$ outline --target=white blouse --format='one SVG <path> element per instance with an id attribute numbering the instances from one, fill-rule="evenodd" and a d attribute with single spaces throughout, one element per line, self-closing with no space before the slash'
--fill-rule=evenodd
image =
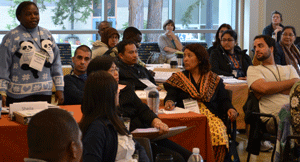
<path id="1" fill-rule="evenodd" d="M 135 149 L 135 141 L 134 143 L 132 135 L 127 136 L 125 135 L 120 135 L 118 132 L 118 146 L 116 158 L 115 162 L 137 162 L 137 160 L 132 158 L 133 153 L 134 155 Z"/>

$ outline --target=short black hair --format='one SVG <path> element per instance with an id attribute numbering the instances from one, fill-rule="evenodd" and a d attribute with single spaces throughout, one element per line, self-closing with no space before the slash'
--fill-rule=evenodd
<path id="1" fill-rule="evenodd" d="M 281 33 L 282 35 L 283 33 L 286 29 L 292 29 L 293 32 L 296 38 L 296 31 L 295 27 L 291 26 L 284 26 Z"/>
<path id="2" fill-rule="evenodd" d="M 33 116 L 28 124 L 27 135 L 29 151 L 29 158 L 33 158 L 37 156 L 42 157 L 40 156 L 47 155 L 50 151 L 55 153 L 50 155 L 57 155 L 50 157 L 46 157 L 42 160 L 51 161 L 58 161 L 62 156 L 62 155 L 67 149 L 73 141 L 78 141 L 79 137 L 79 133 L 80 129 L 77 123 L 70 113 L 62 109 L 51 108 L 42 111 Z"/>
<path id="3" fill-rule="evenodd" d="M 128 40 L 124 40 L 120 42 L 119 42 L 118 46 L 117 44 L 118 53 L 120 53 L 124 54 L 125 50 L 125 46 L 127 45 L 134 44 L 137 48 L 137 44 L 133 41 Z"/>
<path id="4" fill-rule="evenodd" d="M 105 20 L 101 22 L 98 24 L 98 30 L 102 23 L 104 23 L 109 24 L 110 27 L 110 24 L 108 21 Z"/>
<path id="5" fill-rule="evenodd" d="M 92 52 L 90 48 L 86 45 L 81 45 L 77 47 L 74 53 L 74 58 L 76 55 L 78 50 L 81 50 L 85 52 L 90 52 L 90 56 L 92 59 Z"/>
<path id="6" fill-rule="evenodd" d="M 173 27 L 173 31 L 175 31 L 175 24 L 173 20 L 169 19 L 165 21 L 163 25 L 163 29 L 166 30 L 166 26 L 169 24 L 172 24 L 174 28 Z"/>
<path id="7" fill-rule="evenodd" d="M 275 10 L 275 12 L 274 10 L 271 14 L 271 20 L 274 14 L 279 14 L 280 16 L 281 21 L 283 21 L 282 16 L 283 15 L 279 12 Z"/>
<path id="8" fill-rule="evenodd" d="M 257 39 L 263 38 L 266 43 L 270 49 L 272 46 L 274 49 L 274 51 L 276 51 L 275 48 L 276 50 L 275 41 L 275 40 L 271 37 L 267 35 L 259 35 L 255 37 L 254 40 L 255 41 Z"/>
<path id="9" fill-rule="evenodd" d="M 125 29 L 123 33 L 123 40 L 130 39 L 128 38 L 135 37 L 137 35 L 141 35 L 143 34 L 139 31 L 140 30 L 134 27 L 129 27 Z"/>
<path id="10" fill-rule="evenodd" d="M 37 5 L 33 2 L 29 1 L 24 1 L 22 2 L 18 5 L 18 6 L 16 10 L 16 17 L 20 16 L 24 8 L 25 9 L 27 6 L 32 5 L 36 6 L 37 10 L 38 9 Z"/>
<path id="11" fill-rule="evenodd" d="M 226 34 L 228 34 L 233 37 L 236 42 L 237 40 L 237 33 L 234 31 L 230 29 L 225 31 L 224 31 L 221 36 L 221 38 Z"/>
<path id="12" fill-rule="evenodd" d="M 93 72 L 100 70 L 108 71 L 111 67 L 114 62 L 116 65 L 116 58 L 109 55 L 101 55 L 103 56 L 98 56 L 91 60 L 87 68 L 87 74 L 88 76 Z"/>

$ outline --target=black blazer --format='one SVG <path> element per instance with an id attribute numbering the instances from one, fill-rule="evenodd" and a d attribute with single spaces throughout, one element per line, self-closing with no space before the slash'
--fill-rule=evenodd
<path id="1" fill-rule="evenodd" d="M 226 53 L 224 49 L 223 49 L 220 44 L 217 49 L 214 49 L 211 53 L 210 58 L 211 70 L 217 74 L 220 75 L 229 76 L 233 76 L 231 66 L 230 67 L 231 62 L 228 55 Z M 240 47 L 236 46 L 234 49 L 235 53 L 238 55 L 242 69 L 245 75 L 247 74 L 247 70 L 250 65 L 252 65 L 252 63 L 251 59 L 246 53 L 247 50 L 241 50 Z"/>
<path id="2" fill-rule="evenodd" d="M 149 71 L 144 67 L 138 64 L 133 65 L 135 66 L 130 66 L 120 60 L 119 61 L 117 65 L 119 68 L 120 69 L 119 73 L 119 77 L 120 81 L 125 81 L 130 83 L 135 86 L 134 87 L 135 90 L 143 90 L 148 87 L 138 79 L 145 78 L 149 79 L 152 83 L 156 85 L 156 83 L 153 77 Z"/>

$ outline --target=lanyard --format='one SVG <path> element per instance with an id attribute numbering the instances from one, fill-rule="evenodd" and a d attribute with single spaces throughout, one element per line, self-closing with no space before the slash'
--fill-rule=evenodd
<path id="1" fill-rule="evenodd" d="M 40 49 L 41 50 L 43 50 L 41 47 L 35 40 L 29 31 L 26 29 L 26 30 L 30 35 L 32 39 L 37 45 Z M 41 41 L 41 37 L 39 27 L 38 28 L 38 34 L 40 38 L 40 42 Z"/>
<path id="2" fill-rule="evenodd" d="M 238 69 L 239 69 L 239 63 L 235 56 L 235 54 L 231 55 L 230 53 L 229 55 L 230 59 L 233 63 L 235 68 Z"/>
<path id="3" fill-rule="evenodd" d="M 267 67 L 263 65 L 261 65 L 271 71 L 277 81 L 282 81 L 281 80 L 281 79 L 280 75 L 279 70 L 276 64 L 275 65 L 279 76 L 279 80 L 277 78 L 275 74 L 272 70 Z"/>

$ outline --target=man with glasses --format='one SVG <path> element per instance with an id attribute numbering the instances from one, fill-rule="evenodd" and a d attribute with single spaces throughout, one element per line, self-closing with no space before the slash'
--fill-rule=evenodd
<path id="1" fill-rule="evenodd" d="M 64 91 L 65 98 L 64 105 L 70 105 L 81 104 L 83 96 L 84 85 L 87 78 L 87 73 L 86 75 L 87 67 L 91 59 L 92 54 L 91 50 L 88 46 L 84 45 L 82 45 L 76 48 L 74 58 L 73 56 L 72 61 L 74 65 L 74 67 L 70 74 L 65 76 L 64 77 L 65 84 Z"/>

